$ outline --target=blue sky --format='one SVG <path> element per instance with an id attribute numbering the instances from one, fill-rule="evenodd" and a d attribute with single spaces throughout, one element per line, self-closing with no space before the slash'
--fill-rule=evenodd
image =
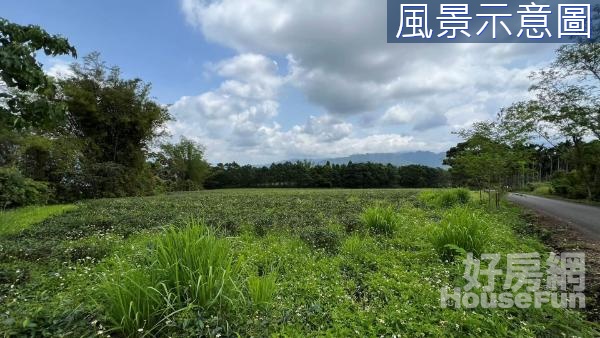
<path id="1" fill-rule="evenodd" d="M 522 44 L 387 45 L 385 1 L 341 0 L 214 0 L 92 1 L 58 0 L 48 1 L 4 0 L 1 16 L 20 24 L 38 24 L 51 33 L 65 35 L 76 47 L 80 56 L 99 50 L 108 63 L 120 66 L 126 77 L 139 77 L 153 84 L 153 94 L 160 103 L 171 104 L 170 112 L 176 119 L 168 128 L 174 140 L 184 136 L 202 143 L 211 162 L 237 161 L 243 163 L 264 163 L 292 158 L 316 158 L 372 152 L 402 152 L 418 150 L 444 151 L 458 141 L 452 132 L 493 115 L 502 107 L 527 96 L 528 73 L 550 61 L 555 46 Z M 40 58 L 50 74 L 67 69 L 68 57 L 55 60 Z"/>
<path id="2" fill-rule="evenodd" d="M 21 24 L 38 24 L 51 33 L 64 35 L 77 49 L 80 57 L 94 51 L 99 51 L 107 62 L 121 67 L 127 77 L 140 77 L 153 84 L 154 94 L 161 102 L 168 103 L 174 102 L 183 95 L 192 95 L 211 88 L 215 79 L 206 78 L 203 74 L 203 67 L 205 63 L 233 56 L 235 52 L 230 49 L 214 43 L 207 43 L 202 35 L 186 22 L 180 4 L 172 0 L 126 0 L 80 1 L 72 0 L 42 1 L 36 0 L 3 1 L 2 17 Z"/>

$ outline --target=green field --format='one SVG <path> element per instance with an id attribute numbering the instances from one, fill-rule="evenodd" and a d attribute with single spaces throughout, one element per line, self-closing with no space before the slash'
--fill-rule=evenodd
<path id="1" fill-rule="evenodd" d="M 439 193 L 420 194 L 415 190 L 222 190 L 139 198 L 96 200 L 65 207 L 38 207 L 0 213 L 0 331 L 6 336 L 237 336 L 435 336 L 598 336 L 597 325 L 584 321 L 581 313 L 544 307 L 540 309 L 466 309 L 440 308 L 440 288 L 444 286 L 462 286 L 464 267 L 443 244 L 453 241 L 475 251 L 495 253 L 548 252 L 536 238 L 530 236 L 517 210 L 506 207 L 490 212 L 471 202 L 438 197 Z M 466 238 L 458 229 L 472 232 Z"/>

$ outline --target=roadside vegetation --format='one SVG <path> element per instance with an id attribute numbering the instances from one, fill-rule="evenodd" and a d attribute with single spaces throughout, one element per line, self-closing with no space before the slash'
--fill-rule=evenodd
<path id="1" fill-rule="evenodd" d="M 272 334 L 295 336 L 374 336 L 400 334 L 443 336 L 551 336 L 562 335 L 593 336 L 598 334 L 596 325 L 585 321 L 581 313 L 544 307 L 539 309 L 468 309 L 440 308 L 440 287 L 464 285 L 462 259 L 465 251 L 501 253 L 548 251 L 536 238 L 522 235 L 521 229 L 526 226 L 515 209 L 507 207 L 492 211 L 460 190 L 433 191 L 399 190 L 226 190 L 176 194 L 153 197 L 99 200 L 85 202 L 41 221 L 32 219 L 18 230 L 0 235 L 1 298 L 0 331 L 6 335 L 49 336 L 115 336 L 144 337 L 160 335 L 179 336 L 267 336 Z M 447 194 L 455 196 L 453 205 L 426 202 L 446 199 Z M 35 207 L 42 213 L 50 214 L 48 207 Z"/>
<path id="2" fill-rule="evenodd" d="M 537 70 L 531 74 L 530 100 L 518 102 L 502 109 L 496 119 L 479 123 L 458 133 L 465 140 L 448 151 L 445 163 L 450 166 L 453 184 L 487 190 L 505 191 L 509 189 L 522 191 L 526 190 L 573 199 L 600 200 L 600 117 L 598 89 L 600 81 L 597 71 L 600 67 L 600 45 L 596 43 L 565 44 L 557 49 L 555 60 L 547 67 Z"/>

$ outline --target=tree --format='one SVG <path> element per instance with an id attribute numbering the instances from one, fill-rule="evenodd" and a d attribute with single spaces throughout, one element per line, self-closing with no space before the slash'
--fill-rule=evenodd
<path id="1" fill-rule="evenodd" d="M 0 79 L 7 88 L 0 92 L 0 126 L 9 129 L 21 129 L 29 127 L 46 127 L 64 119 L 65 106 L 57 95 L 57 89 L 54 81 L 45 74 L 40 63 L 35 58 L 35 53 L 40 50 L 50 56 L 64 55 L 68 54 L 76 58 L 76 50 L 65 38 L 55 35 L 51 35 L 38 26 L 21 26 L 0 18 Z"/>
<path id="2" fill-rule="evenodd" d="M 448 151 L 444 163 L 451 166 L 450 172 L 455 182 L 462 185 L 467 185 L 481 189 L 494 189 L 499 192 L 503 191 L 509 185 L 519 184 L 524 185 L 523 181 L 514 182 L 515 176 L 524 177 L 531 167 L 532 149 L 516 141 L 511 134 L 507 134 L 493 122 L 483 122 L 474 124 L 471 128 L 457 132 L 465 141 Z"/>
<path id="3" fill-rule="evenodd" d="M 421 166 L 396 167 L 390 164 L 368 163 L 360 163 L 336 164 L 332 165 L 328 162 L 322 165 L 316 165 L 306 161 L 299 161 L 295 162 L 274 163 L 267 167 L 254 167 L 249 165 L 241 166 L 236 163 L 219 164 L 211 168 L 209 176 L 206 181 L 205 186 L 210 189 L 225 188 L 268 187 L 305 187 L 328 188 L 338 187 L 351 188 L 391 188 L 399 186 L 420 188 L 448 186 L 448 180 L 447 171 L 440 168 L 432 168 Z"/>
<path id="4" fill-rule="evenodd" d="M 595 176 L 588 168 L 589 164 L 585 155 L 585 144 L 587 139 L 600 139 L 600 45 L 593 43 L 566 44 L 557 50 L 557 56 L 554 62 L 547 68 L 533 74 L 534 84 L 529 88 L 535 99 L 528 101 L 518 102 L 503 110 L 499 116 L 500 125 L 508 132 L 529 140 L 542 139 L 553 146 L 562 140 L 571 142 L 574 150 L 573 163 L 575 169 L 586 188 L 588 199 L 593 197 Z"/>
<path id="5" fill-rule="evenodd" d="M 150 86 L 139 79 L 122 79 L 119 67 L 108 67 L 100 59 L 99 53 L 92 53 L 84 59 L 83 64 L 74 64 L 72 68 L 74 76 L 61 80 L 60 83 L 68 109 L 68 131 L 84 142 L 85 173 L 88 177 L 89 197 L 135 195 L 151 193 L 153 188 L 152 174 L 147 161 L 149 147 L 152 141 L 162 134 L 162 127 L 170 118 L 166 108 L 150 98 Z"/>
<path id="6" fill-rule="evenodd" d="M 436 187 L 442 187 L 446 185 L 445 170 L 438 168 L 433 168 L 421 165 L 409 165 L 398 168 L 398 185 L 402 187 L 409 188 Z"/>
<path id="7" fill-rule="evenodd" d="M 23 137 L 20 143 L 17 165 L 21 172 L 26 176 L 40 182 L 47 182 L 50 189 L 53 193 L 51 200 L 55 202 L 68 202 L 80 199 L 85 196 L 86 188 L 89 184 L 85 178 L 85 174 L 81 165 L 85 160 L 83 152 L 82 140 L 69 135 L 62 135 L 51 137 L 40 135 L 28 135 Z"/>
<path id="8" fill-rule="evenodd" d="M 160 178 L 168 182 L 171 190 L 196 190 L 201 189 L 206 178 L 209 172 L 209 165 L 204 158 L 204 152 L 202 146 L 195 142 L 185 138 L 181 138 L 180 142 L 176 144 L 164 144 L 160 146 L 160 151 L 156 156 L 156 162 L 158 166 L 158 173 Z"/>

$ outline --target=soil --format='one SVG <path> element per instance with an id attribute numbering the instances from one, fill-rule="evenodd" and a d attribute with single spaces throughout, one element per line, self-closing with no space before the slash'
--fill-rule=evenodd
<path id="1" fill-rule="evenodd" d="M 569 251 L 585 252 L 586 256 L 586 306 L 585 313 L 588 319 L 593 322 L 600 322 L 600 241 L 584 235 L 571 225 L 565 222 L 541 213 L 529 210 L 523 212 L 525 217 L 533 227 L 531 230 L 536 233 L 541 239 L 557 253 Z"/>

